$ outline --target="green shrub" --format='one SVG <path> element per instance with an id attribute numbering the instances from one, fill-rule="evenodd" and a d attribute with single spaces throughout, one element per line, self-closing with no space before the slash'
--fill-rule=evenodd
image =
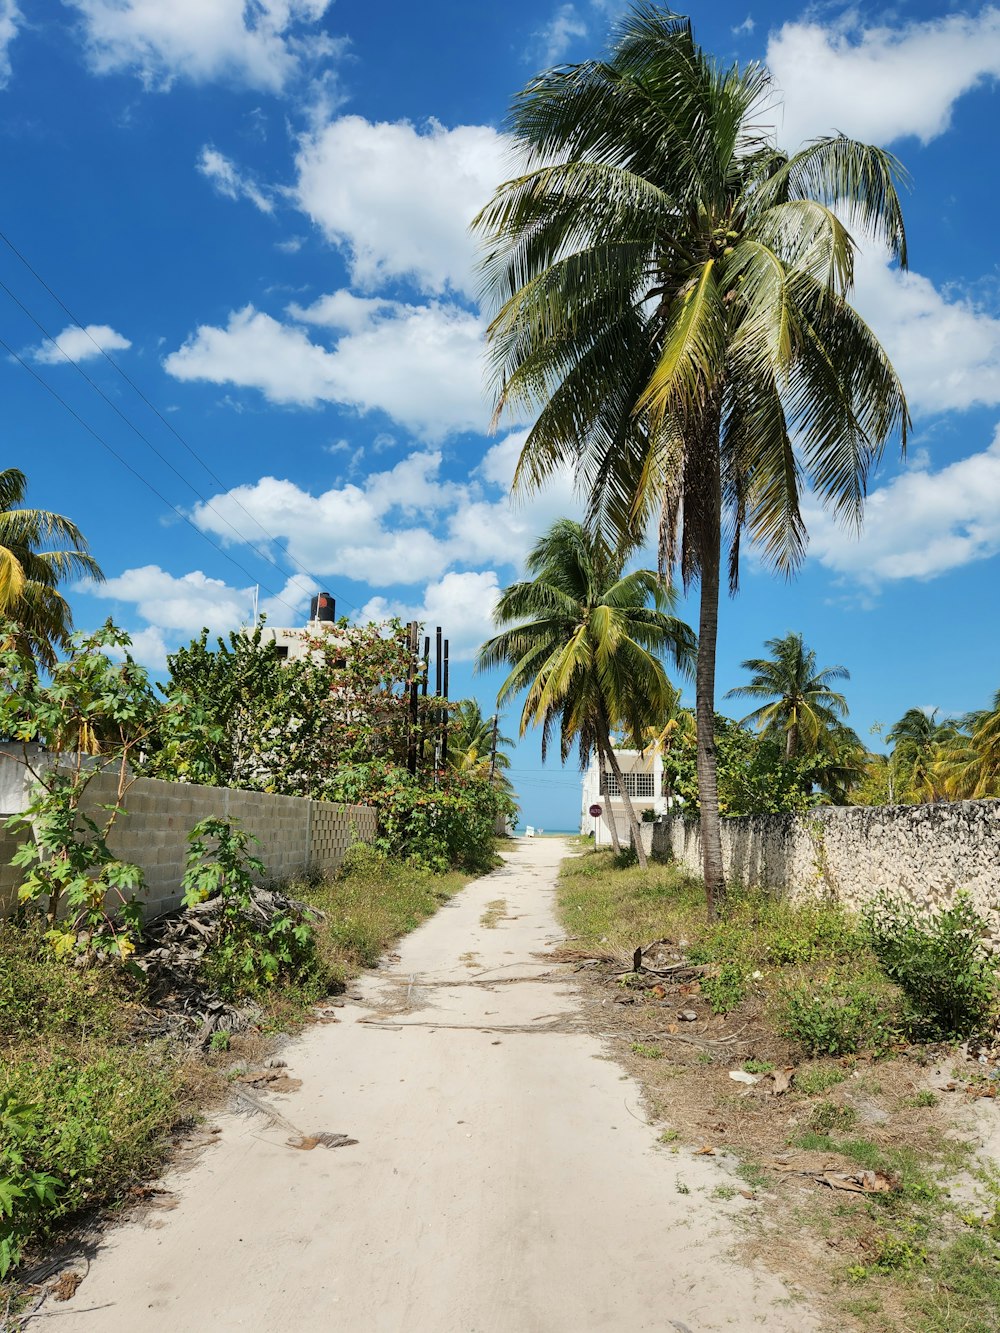
<path id="1" fill-rule="evenodd" d="M 23 1244 L 44 1234 L 58 1218 L 107 1201 L 160 1161 L 165 1131 L 177 1120 L 180 1076 L 174 1063 L 162 1049 L 148 1046 L 106 1047 L 91 1056 L 67 1049 L 3 1062 L 0 1066 L 0 1107 L 8 1108 L 8 1115 L 0 1114 L 0 1196 L 10 1199 L 11 1185 L 27 1192 L 14 1198 L 16 1225 L 11 1227 L 12 1217 L 0 1222 L 0 1255 L 6 1238 L 9 1263 Z M 16 1114 L 9 1113 L 16 1100 Z"/>
<path id="2" fill-rule="evenodd" d="M 850 975 L 835 972 L 822 980 L 796 982 L 784 986 L 780 994 L 778 1016 L 783 1035 L 800 1043 L 809 1055 L 844 1055 L 867 1049 L 884 1050 L 895 1036 L 894 1007 L 888 989 L 880 977 L 869 972 Z"/>
<path id="3" fill-rule="evenodd" d="M 206 953 L 205 972 L 226 999 L 253 994 L 274 985 L 279 980 L 302 984 L 318 971 L 314 927 L 303 911 L 288 911 L 265 917 L 255 909 L 253 898 L 253 874 L 263 874 L 263 864 L 247 850 L 253 836 L 222 819 L 208 818 L 195 825 L 188 837 L 187 867 L 183 880 L 185 906 L 192 906 L 217 896 L 221 902 L 217 931 Z"/>
<path id="4" fill-rule="evenodd" d="M 701 991 L 708 1001 L 714 1013 L 725 1014 L 736 1008 L 746 995 L 747 977 L 745 970 L 737 965 L 727 963 L 720 966 L 716 975 L 704 977 L 701 982 Z"/>
<path id="5" fill-rule="evenodd" d="M 633 845 L 623 846 L 620 851 L 613 856 L 613 864 L 616 869 L 621 870 L 628 869 L 638 865 L 638 855 Z"/>
<path id="6" fill-rule="evenodd" d="M 390 856 L 419 863 L 442 875 L 455 867 L 482 874 L 496 864 L 494 841 L 497 816 L 511 817 L 517 809 L 509 796 L 477 774 L 449 771 L 439 787 L 427 785 L 427 774 L 418 779 L 396 765 L 376 762 L 338 770 L 330 775 L 328 799 L 373 805 L 378 813 L 378 833 L 374 841 L 379 850 Z"/>
<path id="7" fill-rule="evenodd" d="M 910 1004 L 914 1021 L 925 1036 L 966 1037 L 988 1025 L 995 1012 L 997 995 L 996 976 L 982 949 L 981 942 L 987 926 L 964 892 L 957 895 L 954 904 L 935 913 L 923 913 L 911 902 L 895 895 L 881 895 L 867 907 L 862 918 L 867 939 L 887 975 L 901 988 Z"/>
<path id="8" fill-rule="evenodd" d="M 47 1173 L 33 1169 L 25 1160 L 23 1149 L 37 1128 L 41 1109 L 36 1105 L 15 1100 L 14 1094 L 8 1091 L 0 1095 L 0 1282 L 20 1259 L 24 1242 L 29 1238 L 41 1217 L 57 1208 L 59 1181 Z"/>

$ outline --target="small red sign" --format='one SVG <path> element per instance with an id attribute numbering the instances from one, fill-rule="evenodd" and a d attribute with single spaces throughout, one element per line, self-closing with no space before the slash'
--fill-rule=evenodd
<path id="1" fill-rule="evenodd" d="M 594 819 L 602 815 L 602 805 L 594 803 L 589 808 L 589 813 Z"/>

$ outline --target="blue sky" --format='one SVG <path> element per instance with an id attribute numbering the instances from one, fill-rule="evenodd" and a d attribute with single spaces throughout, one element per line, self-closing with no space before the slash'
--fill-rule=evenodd
<path id="1" fill-rule="evenodd" d="M 111 614 L 134 635 L 137 656 L 161 673 L 165 654 L 207 624 L 221 631 L 249 618 L 255 584 L 272 624 L 298 624 L 315 588 L 328 588 L 351 616 L 416 615 L 444 626 L 453 643 L 453 694 L 476 692 L 489 712 L 497 682 L 472 677 L 469 658 L 485 634 L 496 589 L 514 579 L 531 538 L 574 503 L 567 481 L 514 508 L 505 496 L 525 423 L 510 423 L 490 437 L 480 359 L 482 326 L 467 223 L 509 169 L 501 123 L 510 98 L 539 66 L 599 52 L 620 6 L 611 0 L 478 6 L 451 0 L 377 6 L 336 0 L 0 0 L 0 148 L 5 187 L 0 226 L 39 278 L 0 242 L 0 337 L 64 402 L 60 403 L 14 357 L 0 356 L 6 465 L 28 472 L 31 502 L 72 515 L 88 535 L 109 583 L 73 596 L 78 625 L 91 626 Z M 698 40 L 724 60 L 766 59 L 785 98 L 776 129 L 785 147 L 834 128 L 893 147 L 913 176 L 906 204 L 912 271 L 900 275 L 870 246 L 860 260 L 857 302 L 892 354 L 911 400 L 916 426 L 907 463 L 887 450 L 861 541 L 812 513 L 810 556 L 799 578 L 786 585 L 748 566 L 741 595 L 722 609 L 719 693 L 740 680 L 739 662 L 773 635 L 801 629 L 823 663 L 849 666 L 852 720 L 862 735 L 917 705 L 959 712 L 983 705 L 1000 683 L 996 586 L 1000 545 L 1000 278 L 991 228 L 996 206 L 1000 8 L 903 2 L 886 9 L 720 2 L 694 11 Z M 541 765 L 534 737 L 517 748 L 514 774 L 528 821 L 554 828 L 575 824 L 580 794 L 576 772 Z M 118 375 L 97 349 L 109 351 L 157 413 Z M 114 458 L 69 409 L 121 456 Z"/>

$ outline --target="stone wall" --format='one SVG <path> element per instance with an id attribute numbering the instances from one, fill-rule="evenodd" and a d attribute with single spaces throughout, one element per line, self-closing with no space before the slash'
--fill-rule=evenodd
<path id="1" fill-rule="evenodd" d="M 268 879 L 283 880 L 305 872 L 322 873 L 338 867 L 352 842 L 372 840 L 377 830 L 376 811 L 368 806 L 341 806 L 321 801 L 142 778 L 133 781 L 126 796 L 125 811 L 117 820 L 108 843 L 119 858 L 139 865 L 146 875 L 146 916 L 155 916 L 180 904 L 188 832 L 198 821 L 210 816 L 236 821 L 260 841 L 253 850 L 265 864 Z M 0 829 L 0 908 L 11 909 L 20 880 L 18 869 L 9 864 L 19 838 Z M 114 802 L 117 788 L 113 774 L 103 772 L 89 783 L 84 809 L 101 819 L 100 804 Z"/>
<path id="2" fill-rule="evenodd" d="M 996 919 L 1000 913 L 1000 800 L 889 807 L 821 807 L 804 816 L 784 815 L 735 818 L 722 820 L 723 855 L 727 879 L 801 895 L 832 895 L 849 908 L 858 908 L 882 890 L 899 891 L 918 903 L 933 906 L 949 903 L 960 888 L 968 889 L 978 909 Z M 697 824 L 669 818 L 655 825 L 654 847 L 660 854 L 668 852 L 698 875 L 701 871 L 701 841 Z"/>

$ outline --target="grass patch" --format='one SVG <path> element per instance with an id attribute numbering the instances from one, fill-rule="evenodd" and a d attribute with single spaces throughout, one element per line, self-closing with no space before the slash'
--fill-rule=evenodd
<path id="1" fill-rule="evenodd" d="M 192 1110 L 193 1100 L 184 1057 L 161 1043 L 143 1043 L 135 1038 L 135 1019 L 144 996 L 144 985 L 117 966 L 107 963 L 80 970 L 56 958 L 33 930 L 0 923 L 0 1109 L 0 1181 L 13 1193 L 11 1209 L 0 1209 L 0 1275 L 16 1261 L 19 1251 L 44 1239 L 64 1220 L 85 1209 L 114 1200 L 129 1185 L 153 1171 L 165 1157 L 167 1131 Z M 42 1177 L 50 1183 L 42 1198 L 31 1184 Z"/>
<path id="2" fill-rule="evenodd" d="M 632 1042 L 631 1049 L 633 1053 L 645 1059 L 663 1059 L 663 1053 L 658 1047 L 640 1042 Z"/>

